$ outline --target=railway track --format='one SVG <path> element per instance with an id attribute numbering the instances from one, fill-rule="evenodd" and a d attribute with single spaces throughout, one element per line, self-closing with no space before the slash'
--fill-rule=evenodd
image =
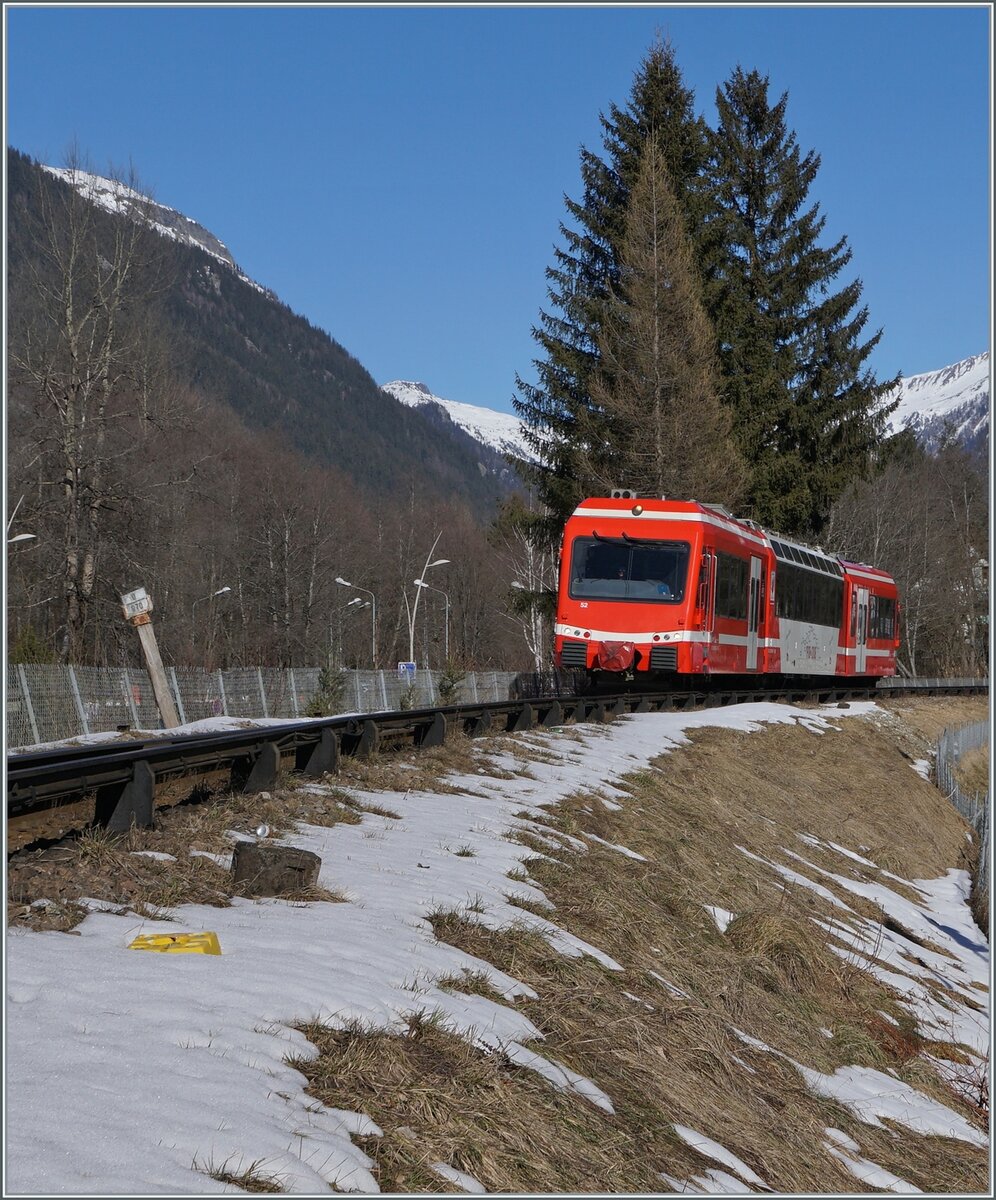
<path id="1" fill-rule="evenodd" d="M 460 730 L 471 736 L 557 726 L 567 722 L 602 722 L 627 713 L 682 710 L 766 700 L 821 703 L 889 696 L 979 694 L 988 691 L 987 681 L 933 680 L 878 686 L 851 686 L 844 680 L 784 687 L 720 687 L 710 690 L 619 692 L 603 695 L 536 695 L 505 701 L 269 723 L 232 731 L 204 733 L 171 733 L 7 755 L 7 810 L 8 854 L 41 839 L 49 841 L 93 824 L 115 832 L 152 824 L 156 805 L 220 787 L 250 793 L 272 789 L 281 771 L 291 770 L 315 776 L 336 772 L 341 755 L 367 756 L 378 751 L 405 746 L 429 747 L 442 745 L 449 731 Z"/>

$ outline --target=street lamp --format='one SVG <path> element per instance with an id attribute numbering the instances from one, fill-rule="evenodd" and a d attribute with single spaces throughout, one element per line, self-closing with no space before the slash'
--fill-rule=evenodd
<path id="1" fill-rule="evenodd" d="M 436 591 L 444 596 L 445 606 L 444 647 L 444 654 L 445 660 L 448 664 L 449 659 L 448 644 L 448 617 L 450 604 L 448 595 L 445 591 L 427 584 L 421 579 L 415 579 L 414 582 L 417 587 Z"/>
<path id="2" fill-rule="evenodd" d="M 409 633 L 410 637 L 409 644 L 409 662 L 415 662 L 414 647 L 414 640 L 415 624 L 419 600 L 421 595 L 422 587 L 427 585 L 422 585 L 417 588 L 414 605 L 408 606 L 407 592 L 404 593 L 405 604 L 408 609 Z M 436 537 L 429 552 L 424 566 L 419 578 L 421 579 L 430 568 L 437 566 L 447 564 L 450 560 L 443 558 L 430 561 L 441 536 L 441 531 Z"/>
<path id="3" fill-rule="evenodd" d="M 225 586 L 204 597 L 202 597 L 194 601 L 192 605 L 192 619 L 197 603 L 212 599 L 217 596 L 230 592 L 231 588 L 229 586 Z"/>
<path id="4" fill-rule="evenodd" d="M 23 533 L 7 539 L 7 543 L 8 545 L 36 539 L 37 535 L 30 533 Z"/>
<path id="5" fill-rule="evenodd" d="M 368 589 L 355 585 L 341 577 L 336 577 L 335 582 L 340 585 L 355 589 L 371 596 L 371 633 L 372 669 L 376 670 L 377 651 L 376 640 L 376 598 L 373 592 Z"/>

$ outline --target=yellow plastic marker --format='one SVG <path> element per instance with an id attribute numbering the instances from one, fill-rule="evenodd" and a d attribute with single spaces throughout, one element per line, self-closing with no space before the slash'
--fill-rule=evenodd
<path id="1" fill-rule="evenodd" d="M 196 933 L 140 935 L 127 948 L 160 952 L 195 953 L 221 955 L 220 945 L 216 933 L 212 932 Z"/>

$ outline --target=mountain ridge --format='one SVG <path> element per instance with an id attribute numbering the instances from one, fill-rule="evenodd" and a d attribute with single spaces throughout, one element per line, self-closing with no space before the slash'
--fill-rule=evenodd
<path id="1" fill-rule="evenodd" d="M 889 419 L 889 432 L 910 429 L 927 452 L 935 453 L 945 438 L 953 438 L 971 452 L 987 456 L 989 435 L 990 355 L 987 350 L 936 370 L 901 378 L 897 388 L 886 396 L 886 401 L 899 400 L 899 406 Z M 501 491 L 511 490 L 518 482 L 508 458 L 535 461 L 535 454 L 526 444 L 519 419 L 512 414 L 441 397 L 421 381 L 399 378 L 374 388 L 421 417 L 436 434 L 449 439 L 462 457 L 475 457 L 478 476 L 494 478 Z M 143 215 L 160 234 L 181 246 L 197 250 L 225 267 L 231 275 L 304 324 L 315 336 L 324 338 L 369 378 L 364 368 L 330 336 L 290 310 L 275 294 L 242 271 L 224 242 L 191 218 L 119 182 L 82 170 L 40 166 L 48 174 L 67 183 L 104 210 L 117 215 Z M 206 291 L 208 305 L 221 295 L 220 279 L 209 265 L 203 265 L 186 284 L 187 300 L 196 307 L 203 307 L 206 299 L 196 293 Z M 255 340 L 244 332 L 247 351 L 258 357 L 262 352 Z M 285 406 L 286 415 L 297 406 L 291 403 Z M 229 400 L 240 409 L 240 396 Z M 330 378 L 335 374 L 323 368 Z"/>

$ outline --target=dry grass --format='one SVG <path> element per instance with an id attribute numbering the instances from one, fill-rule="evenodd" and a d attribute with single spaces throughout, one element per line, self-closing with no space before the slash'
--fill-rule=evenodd
<path id="1" fill-rule="evenodd" d="M 431 916 L 436 935 L 531 986 L 540 998 L 515 1003 L 546 1035 L 534 1049 L 591 1079 L 613 1099 L 614 1117 L 434 1025 L 416 1020 L 405 1037 L 353 1030 L 306 1029 L 322 1052 L 314 1063 L 298 1063 L 315 1095 L 330 1105 L 367 1111 L 385 1133 L 363 1141 L 384 1191 L 450 1190 L 427 1166 L 442 1159 L 498 1192 L 655 1192 L 662 1187 L 657 1171 L 685 1179 L 711 1165 L 677 1138 L 672 1124 L 683 1123 L 721 1142 L 781 1192 L 851 1192 L 855 1179 L 822 1149 L 823 1128 L 834 1125 L 857 1140 L 864 1155 L 926 1191 L 986 1192 L 986 1156 L 963 1142 L 862 1125 L 849 1110 L 811 1094 L 787 1059 L 746 1046 L 732 1033 L 735 1025 L 798 1062 L 827 1073 L 852 1063 L 889 1071 L 982 1125 L 981 1113 L 954 1092 L 922 1055 L 957 1057 L 959 1048 L 923 1041 L 912 1019 L 875 979 L 829 950 L 812 917 L 840 923 L 840 913 L 807 888 L 782 884 L 770 869 L 738 852 L 738 845 L 811 876 L 784 848 L 837 875 L 874 879 L 880 872 L 798 839 L 798 831 L 840 843 L 911 878 L 940 875 L 963 854 L 964 824 L 942 797 L 909 768 L 909 750 L 922 734 L 917 726 L 842 720 L 841 731 L 817 735 L 798 727 L 775 727 L 749 735 L 712 730 L 628 779 L 622 810 L 612 812 L 589 793 L 576 792 L 518 836 L 537 851 L 527 871 L 557 908 L 547 916 L 625 965 L 618 973 L 589 958 L 567 958 L 520 924 L 496 931 L 475 923 L 470 912 L 437 912 Z M 645 855 L 642 863 L 591 840 L 583 859 L 560 837 L 592 834 Z M 451 989 L 496 997 L 483 975 L 442 980 Z M 704 905 L 722 905 L 736 916 L 721 934 Z M 858 910 L 859 898 L 823 877 L 821 881 Z"/>
<path id="2" fill-rule="evenodd" d="M 813 869 L 787 856 L 787 849 L 836 876 L 875 879 L 880 872 L 799 839 L 799 832 L 843 845 L 908 879 L 935 876 L 966 861 L 965 825 L 939 793 L 911 769 L 944 727 L 979 718 L 985 703 L 959 699 L 887 702 L 889 713 L 877 723 L 840 718 L 840 731 L 818 735 L 796 726 L 771 727 L 756 734 L 711 730 L 692 733 L 691 743 L 627 778 L 620 810 L 608 809 L 595 792 L 578 792 L 538 816 L 524 809 L 519 839 L 535 852 L 516 876 L 536 883 L 556 907 L 543 915 L 615 958 L 625 970 L 611 971 L 590 957 L 567 958 L 522 923 L 495 931 L 473 922 L 475 908 L 431 914 L 436 935 L 533 987 L 539 997 L 515 1003 L 546 1035 L 532 1049 L 588 1077 L 613 1099 L 614 1116 L 493 1053 L 483 1053 L 424 1013 L 411 1013 L 404 1037 L 361 1028 L 305 1027 L 321 1056 L 294 1064 L 309 1079 L 309 1090 L 327 1105 L 370 1113 L 385 1135 L 362 1140 L 384 1192 L 457 1191 L 428 1168 L 440 1160 L 474 1176 L 492 1193 L 660 1192 L 659 1170 L 683 1180 L 712 1166 L 676 1136 L 674 1123 L 686 1124 L 727 1146 L 781 1193 L 853 1192 L 857 1181 L 821 1148 L 826 1125 L 850 1134 L 866 1156 L 927 1192 L 986 1193 L 986 1155 L 962 1142 L 862 1124 L 848 1109 L 813 1096 L 786 1058 L 747 1046 L 733 1032 L 734 1025 L 798 1062 L 827 1073 L 852 1063 L 889 1071 L 982 1125 L 981 1109 L 955 1094 L 923 1054 L 957 1060 L 959 1047 L 926 1042 L 890 992 L 828 947 L 811 918 L 840 923 L 842 914 L 806 887 L 781 883 L 771 869 L 741 853 L 738 847 L 812 877 Z M 229 852 L 226 829 L 252 830 L 264 820 L 276 836 L 298 819 L 317 824 L 354 823 L 373 807 L 346 788 L 442 791 L 446 772 L 510 774 L 487 756 L 510 753 L 522 771 L 549 752 L 503 736 L 483 740 L 475 755 L 468 739 L 452 735 L 444 747 L 416 756 L 344 761 L 338 787 L 291 786 L 276 796 L 237 797 L 160 813 L 161 828 L 134 832 L 121 844 L 94 836 L 61 865 L 79 881 L 53 891 L 53 862 L 20 863 L 10 876 L 13 907 L 50 928 L 68 928 L 80 895 L 151 905 L 190 899 L 227 904 L 228 872 L 188 851 Z M 210 1164 L 208 1174 L 243 1190 L 278 1191 L 262 1163 L 236 1174 Z M 439 986 L 504 1003 L 480 972 L 438 980 Z M 819 881 L 856 911 L 881 919 L 878 909 L 822 876 Z M 723 934 L 705 909 L 709 903 L 736 914 Z M 591 834 L 644 855 L 639 862 L 593 840 Z M 139 848 L 176 855 L 174 864 L 136 855 Z M 28 907 L 36 895 L 52 896 L 49 910 Z M 579 855 L 569 838 L 585 839 L 589 852 Z"/>
<path id="3" fill-rule="evenodd" d="M 265 1174 L 265 1160 L 257 1160 L 246 1168 L 234 1167 L 231 1159 L 215 1166 L 211 1160 L 204 1164 L 195 1158 L 192 1168 L 201 1172 L 220 1182 L 232 1185 L 244 1192 L 264 1194 L 281 1194 L 286 1192 L 278 1178 Z"/>
<path id="4" fill-rule="evenodd" d="M 443 746 L 423 750 L 405 749 L 389 753 L 375 753 L 366 758 L 344 757 L 340 759 L 337 781 L 344 787 L 376 791 L 427 791 L 452 794 L 461 791 L 447 782 L 447 775 L 473 773 L 479 764 L 474 755 L 474 741 L 457 729 L 449 729 Z"/>
<path id="5" fill-rule="evenodd" d="M 967 795 L 988 793 L 989 787 L 989 746 L 984 746 L 966 752 L 958 762 L 955 773 L 959 788 Z"/>

